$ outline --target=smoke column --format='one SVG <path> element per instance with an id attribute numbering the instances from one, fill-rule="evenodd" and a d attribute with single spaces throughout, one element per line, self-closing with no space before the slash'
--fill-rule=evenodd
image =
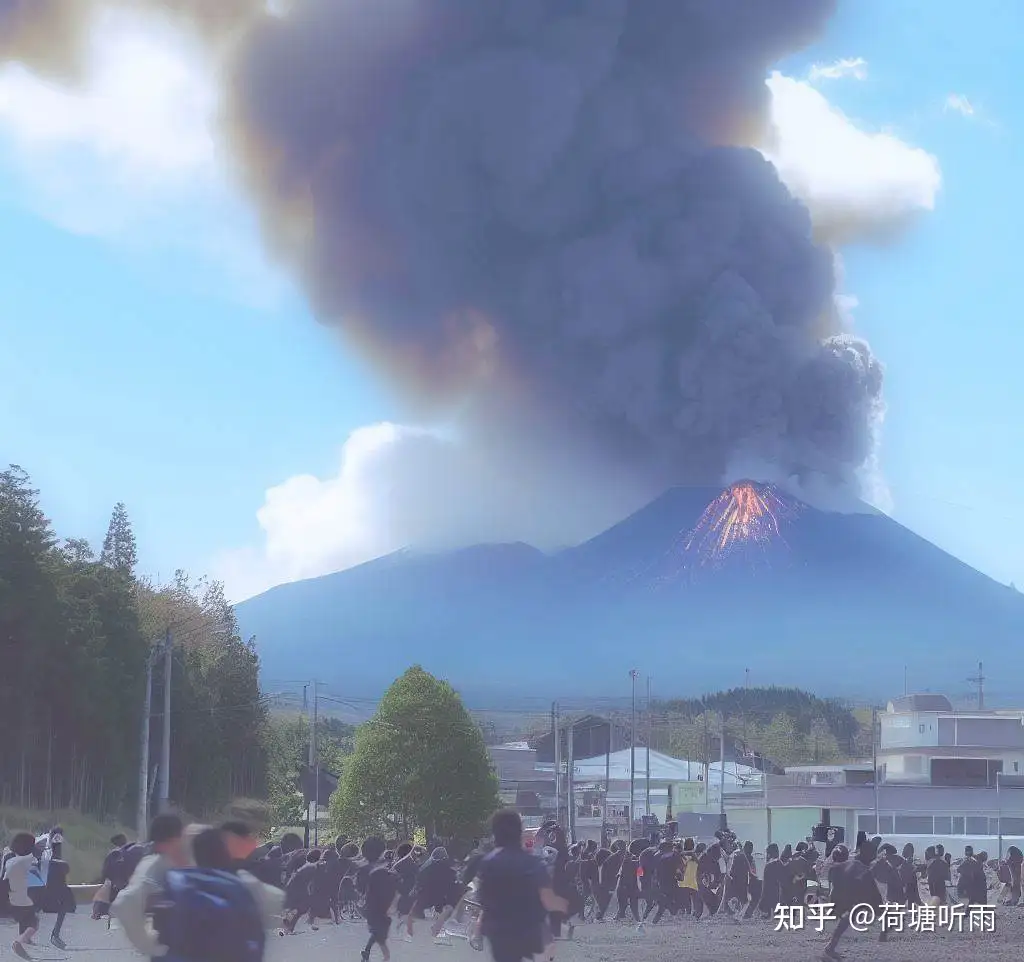
<path id="1" fill-rule="evenodd" d="M 847 335 L 833 305 L 834 267 L 831 251 L 814 243 L 808 211 L 791 197 L 771 165 L 753 148 L 769 139 L 767 74 L 774 62 L 816 37 L 834 11 L 836 0 L 296 0 L 285 16 L 269 16 L 259 2 L 149 4 L 190 17 L 225 51 L 225 129 L 239 177 L 258 206 L 268 245 L 302 279 L 318 317 L 339 327 L 429 414 L 457 410 L 485 436 L 543 437 L 546 447 L 569 437 L 652 482 L 718 483 L 735 463 L 769 462 L 778 475 L 849 485 L 872 455 L 881 407 L 882 371 L 866 344 Z M 27 59 L 46 69 L 68 69 L 89 3 L 0 0 L 0 54 Z"/>

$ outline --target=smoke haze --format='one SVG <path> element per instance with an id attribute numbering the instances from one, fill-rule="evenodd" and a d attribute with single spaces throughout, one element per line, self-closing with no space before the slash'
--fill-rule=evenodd
<path id="1" fill-rule="evenodd" d="M 118 5 L 170 15 L 199 29 L 223 68 L 222 129 L 235 175 L 257 207 L 268 248 L 300 277 L 319 319 L 340 328 L 408 398 L 416 422 L 456 418 L 464 442 L 492 456 L 502 438 L 518 458 L 559 459 L 571 437 L 591 478 L 606 464 L 629 468 L 630 503 L 673 483 L 716 484 L 743 466 L 764 465 L 761 475 L 856 493 L 873 460 L 882 410 L 882 368 L 866 343 L 852 336 L 835 300 L 836 264 L 827 243 L 877 231 L 880 220 L 918 212 L 924 201 L 894 213 L 892 204 L 844 206 L 844 183 L 801 182 L 801 198 L 826 212 L 814 224 L 761 150 L 783 167 L 798 168 L 799 157 L 775 157 L 769 79 L 774 63 L 816 38 L 836 8 L 835 0 L 296 0 L 286 13 L 269 13 L 265 0 L 126 0 Z M 102 0 L 0 0 L 0 58 L 19 59 L 40 73 L 74 82 L 88 25 Z"/>

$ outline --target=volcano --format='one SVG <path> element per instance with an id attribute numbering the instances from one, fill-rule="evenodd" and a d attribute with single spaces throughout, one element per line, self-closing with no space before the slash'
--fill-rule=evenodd
<path id="1" fill-rule="evenodd" d="M 236 606 L 243 633 L 256 636 L 266 680 L 295 677 L 296 661 L 315 666 L 323 679 L 354 697 L 374 697 L 413 662 L 484 698 L 600 696 L 622 695 L 633 666 L 656 677 L 659 692 L 684 694 L 733 687 L 749 668 L 759 684 L 793 685 L 830 694 L 864 698 L 890 695 L 906 667 L 927 687 L 959 692 L 970 669 L 981 659 L 990 673 L 1024 668 L 1024 595 L 992 580 L 867 505 L 854 514 L 819 510 L 765 485 L 742 481 L 725 489 L 676 487 L 621 522 L 581 545 L 548 555 L 526 544 L 486 544 L 440 554 L 401 552 L 324 577 L 283 585 Z"/>

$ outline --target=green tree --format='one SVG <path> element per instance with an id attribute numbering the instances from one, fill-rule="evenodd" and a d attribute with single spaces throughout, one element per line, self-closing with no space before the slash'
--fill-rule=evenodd
<path id="1" fill-rule="evenodd" d="M 279 715 L 269 719 L 267 735 L 267 796 L 275 825 L 297 825 L 305 819 L 305 807 L 300 785 L 300 774 L 308 762 L 309 740 L 309 725 L 307 720 L 299 716 Z M 354 745 L 354 728 L 335 718 L 321 717 L 318 721 L 317 747 L 321 769 L 338 776 L 342 774 L 346 758 L 352 753 Z"/>
<path id="2" fill-rule="evenodd" d="M 331 817 L 338 829 L 353 835 L 374 832 L 411 839 L 414 829 L 423 827 L 429 836 L 469 837 L 480 830 L 499 804 L 498 786 L 482 736 L 453 688 L 415 665 L 393 683 L 384 696 L 373 718 L 357 731 L 354 754 L 347 760 L 338 791 L 331 797 Z"/>
<path id="3" fill-rule="evenodd" d="M 125 576 L 131 577 L 134 573 L 137 563 L 137 547 L 135 537 L 124 502 L 118 502 L 113 510 L 101 551 L 101 563 Z"/>

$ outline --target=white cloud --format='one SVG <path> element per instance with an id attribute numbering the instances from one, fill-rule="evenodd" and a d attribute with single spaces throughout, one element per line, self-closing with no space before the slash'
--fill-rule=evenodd
<path id="1" fill-rule="evenodd" d="M 68 88 L 39 77 L 15 62 L 0 67 L 0 163 L 9 185 L 4 201 L 22 205 L 66 230 L 134 246 L 183 249 L 217 265 L 237 293 L 256 305 L 281 297 L 288 285 L 279 271 L 269 269 L 250 212 L 227 177 L 215 134 L 220 92 L 213 63 L 195 41 L 169 23 L 122 8 L 101 10 L 90 35 L 83 83 Z"/>
<path id="2" fill-rule="evenodd" d="M 944 105 L 944 111 L 958 113 L 965 117 L 973 117 L 976 112 L 974 107 L 970 101 L 965 95 L 959 94 L 951 94 L 947 96 Z"/>
<path id="3" fill-rule="evenodd" d="M 829 64 L 817 64 L 812 66 L 809 72 L 809 78 L 812 83 L 821 80 L 828 80 L 848 78 L 863 80 L 867 78 L 867 61 L 861 57 L 841 59 Z"/>
<path id="4" fill-rule="evenodd" d="M 543 549 L 576 543 L 607 527 L 644 502 L 649 492 L 639 493 L 622 484 L 585 484 L 585 471 L 573 458 L 541 459 L 502 444 L 499 450 L 459 441 L 440 432 L 382 422 L 355 430 L 344 445 L 338 474 L 325 480 L 309 475 L 295 476 L 268 490 L 257 516 L 263 536 L 263 543 L 228 552 L 215 561 L 214 568 L 234 601 L 250 597 L 274 585 L 333 572 L 408 547 L 426 551 L 451 549 L 471 543 L 523 541 Z"/>
<path id="5" fill-rule="evenodd" d="M 769 79 L 774 140 L 763 152 L 775 164 L 785 184 L 809 207 L 819 236 L 834 243 L 884 237 L 904 227 L 919 214 L 932 210 L 942 181 L 938 160 L 922 149 L 907 144 L 893 133 L 863 131 L 808 83 L 775 72 Z"/>

